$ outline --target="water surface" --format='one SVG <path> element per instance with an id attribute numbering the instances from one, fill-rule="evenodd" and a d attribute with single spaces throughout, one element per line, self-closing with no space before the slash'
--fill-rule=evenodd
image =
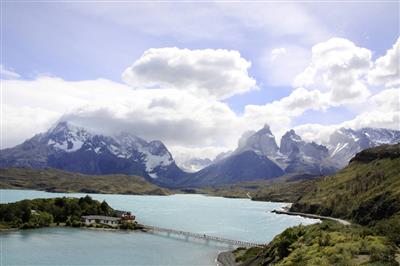
<path id="1" fill-rule="evenodd" d="M 61 228 L 44 228 L 44 229 L 20 231 L 1 234 L 2 249 L 2 265 L 215 265 L 215 258 L 220 251 L 234 248 L 223 244 L 191 239 L 163 234 L 150 234 L 135 232 L 108 232 L 83 229 Z M 313 223 L 317 220 L 294 216 L 276 215 L 269 211 L 283 207 L 285 203 L 257 202 L 246 199 L 232 199 L 199 195 L 144 196 L 124 195 L 90 194 L 94 199 L 105 200 L 115 209 L 131 211 L 135 214 L 139 222 L 145 224 L 212 235 L 238 240 L 250 241 L 260 243 L 267 243 L 275 236 L 290 226 Z M 29 190 L 0 190 L 0 203 L 36 198 L 48 198 L 64 196 L 71 197 L 81 197 L 87 195 L 78 193 L 69 194 L 61 193 L 52 193 Z"/>

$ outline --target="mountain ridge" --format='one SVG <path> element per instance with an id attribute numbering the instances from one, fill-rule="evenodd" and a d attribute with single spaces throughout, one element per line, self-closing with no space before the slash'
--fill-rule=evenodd
<path id="1" fill-rule="evenodd" d="M 214 161 L 206 160 L 194 160 L 187 165 L 200 168 L 207 165 L 198 171 L 188 173 L 179 168 L 166 146 L 159 140 L 148 141 L 126 132 L 122 132 L 111 135 L 102 135 L 63 121 L 56 124 L 44 133 L 38 134 L 18 145 L 12 148 L 1 150 L 0 163 L 0 168 L 15 167 L 25 167 L 37 169 L 49 167 L 69 171 L 95 175 L 112 174 L 122 174 L 142 176 L 153 183 L 166 187 L 192 187 L 216 185 L 256 180 L 268 180 L 287 174 L 296 174 L 306 178 L 334 173 L 346 165 L 352 156 L 362 149 L 376 146 L 383 143 L 400 142 L 400 131 L 385 129 L 365 128 L 358 130 L 340 128 L 333 133 L 326 145 L 304 141 L 293 129 L 286 132 L 282 137 L 278 146 L 274 136 L 267 124 L 258 131 L 247 132 L 239 139 L 237 148 L 233 152 L 229 152 L 217 157 Z"/>
<path id="2" fill-rule="evenodd" d="M 169 183 L 168 179 L 178 178 L 185 174 L 181 169 L 177 167 L 170 153 L 162 142 L 158 141 L 152 141 L 148 142 L 143 139 L 128 133 L 123 132 L 112 136 L 107 136 L 90 132 L 83 128 L 72 125 L 66 122 L 61 122 L 44 133 L 38 134 L 13 148 L 6 149 L 1 151 L 0 165 L 2 168 L 9 167 L 25 167 L 38 169 L 48 167 L 86 174 L 125 174 L 142 176 L 156 183 Z"/>

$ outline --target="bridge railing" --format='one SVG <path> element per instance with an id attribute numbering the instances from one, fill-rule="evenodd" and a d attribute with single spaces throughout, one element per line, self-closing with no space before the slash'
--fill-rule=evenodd
<path id="1" fill-rule="evenodd" d="M 196 238 L 200 239 L 211 240 L 235 245 L 239 246 L 258 247 L 262 247 L 266 245 L 267 244 L 263 244 L 245 241 L 238 240 L 234 240 L 210 235 L 191 232 L 173 229 L 153 226 L 145 226 L 146 230 L 152 231 L 165 232 L 174 234 L 187 236 Z"/>

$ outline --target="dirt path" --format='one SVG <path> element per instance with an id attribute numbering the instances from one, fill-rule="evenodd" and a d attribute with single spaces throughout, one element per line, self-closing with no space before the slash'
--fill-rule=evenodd
<path id="1" fill-rule="evenodd" d="M 325 220 L 330 220 L 338 222 L 344 225 L 350 225 L 352 224 L 348 221 L 342 219 L 331 217 L 318 215 L 305 213 L 297 212 L 293 212 L 281 210 L 273 210 L 272 213 L 291 215 L 300 216 L 308 218 L 318 219 Z"/>

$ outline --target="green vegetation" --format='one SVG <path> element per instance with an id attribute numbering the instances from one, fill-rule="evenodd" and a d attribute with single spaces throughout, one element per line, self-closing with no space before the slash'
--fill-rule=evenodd
<path id="1" fill-rule="evenodd" d="M 359 153 L 353 158 L 348 167 L 339 172 L 335 175 L 319 179 L 314 184 L 313 188 L 302 195 L 300 199 L 294 203 L 291 209 L 293 211 L 311 213 L 347 219 L 359 224 L 373 228 L 379 232 L 386 235 L 400 245 L 400 144 L 390 146 L 386 145 L 375 148 L 365 150 Z"/>
<path id="2" fill-rule="evenodd" d="M 327 265 L 396 265 L 395 256 L 395 245 L 382 236 L 376 235 L 367 228 L 360 226 L 346 226 L 330 221 L 324 221 L 324 223 L 307 226 L 300 226 L 289 228 L 279 235 L 265 248 L 255 248 L 249 249 L 243 254 L 237 257 L 237 262 L 241 265 Z"/>
<path id="3" fill-rule="evenodd" d="M 312 189 L 315 179 L 308 180 L 303 178 L 308 178 L 306 177 L 290 176 L 286 175 L 273 180 L 262 180 L 243 182 L 231 185 L 227 185 L 211 188 L 213 187 L 185 190 L 183 192 L 198 193 L 231 198 L 247 198 L 249 194 L 253 200 L 260 201 L 287 202 L 294 202 L 300 198 L 305 192 Z"/>
<path id="4" fill-rule="evenodd" d="M 94 200 L 88 196 L 80 198 L 68 198 L 64 197 L 60 198 L 44 199 L 24 200 L 13 203 L 4 204 L 0 204 L 0 228 L 3 229 L 15 228 L 24 229 L 45 227 L 55 225 L 63 225 L 75 227 L 85 226 L 81 221 L 81 216 L 86 215 L 94 215 L 117 216 L 117 212 L 110 207 L 105 201 L 101 202 Z M 120 225 L 120 229 L 142 229 L 143 227 L 137 223 L 127 224 L 124 223 Z M 109 227 L 105 225 L 92 225 L 88 227 Z"/>
<path id="5" fill-rule="evenodd" d="M 266 248 L 259 249 L 235 250 L 236 261 L 242 265 L 399 265 L 400 259 L 399 251 L 400 241 L 400 144 L 390 146 L 386 145 L 365 150 L 357 154 L 346 168 L 334 175 L 313 180 L 297 182 L 291 189 L 295 192 L 297 198 L 292 206 L 291 211 L 310 213 L 352 220 L 356 224 L 346 226 L 330 221 L 308 226 L 299 226 L 288 229 L 276 237 Z M 266 198 L 274 194 L 281 195 L 276 185 Z M 303 192 L 300 188 L 305 185 Z"/>
<path id="6" fill-rule="evenodd" d="M 91 193 L 122 194 L 145 195 L 167 195 L 171 193 L 167 189 L 161 188 L 147 181 L 143 178 L 138 176 L 116 175 L 100 175 L 98 176 L 75 173 L 54 169 L 37 169 L 15 168 L 8 168 L 4 169 L 0 169 L 0 189 L 31 189 L 42 190 L 52 192 L 74 192 Z"/>

